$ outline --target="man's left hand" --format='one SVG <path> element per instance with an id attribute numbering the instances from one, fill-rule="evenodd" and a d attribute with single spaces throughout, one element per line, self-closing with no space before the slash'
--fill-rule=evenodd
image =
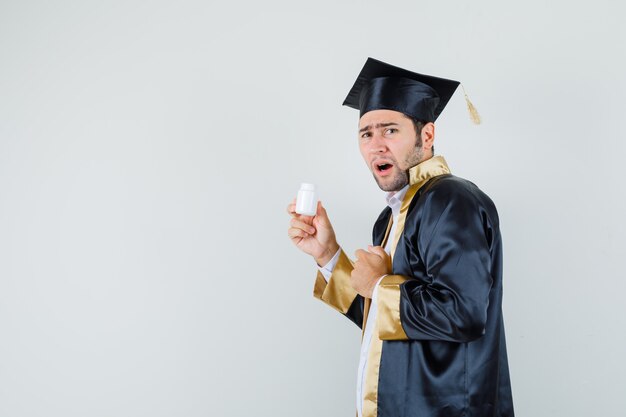
<path id="1" fill-rule="evenodd" d="M 351 275 L 351 286 L 362 296 L 371 299 L 376 283 L 383 275 L 391 273 L 391 259 L 381 246 L 368 246 L 368 251 L 360 249 L 355 252 L 356 260 Z"/>

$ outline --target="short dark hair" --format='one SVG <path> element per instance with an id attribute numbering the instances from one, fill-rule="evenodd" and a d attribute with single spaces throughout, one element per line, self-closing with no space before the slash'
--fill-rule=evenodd
<path id="1" fill-rule="evenodd" d="M 422 130 L 424 127 L 428 122 L 409 116 L 405 114 L 405 118 L 406 117 L 412 121 L 417 137 L 417 141 L 416 146 L 420 146 L 422 145 L 421 140 L 421 136 Z M 435 150 L 433 145 L 432 150 L 433 156 L 435 151 Z"/>

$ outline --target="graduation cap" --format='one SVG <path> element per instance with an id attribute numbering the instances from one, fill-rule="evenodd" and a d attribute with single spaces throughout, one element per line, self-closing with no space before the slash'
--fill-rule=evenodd
<path id="1" fill-rule="evenodd" d="M 460 83 L 456 81 L 412 72 L 383 62 L 372 58 L 368 58 L 355 83 L 342 104 L 360 110 L 360 116 L 372 110 L 382 109 L 395 110 L 413 118 L 427 122 L 434 122 L 443 110 Z M 472 120 L 476 123 L 480 123 L 480 116 L 465 94 L 468 107 Z"/>

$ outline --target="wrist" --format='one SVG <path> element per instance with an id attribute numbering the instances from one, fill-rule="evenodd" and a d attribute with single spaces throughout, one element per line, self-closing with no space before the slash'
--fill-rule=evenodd
<path id="1" fill-rule="evenodd" d="M 337 252 L 339 250 L 340 246 L 335 242 L 327 247 L 323 252 L 322 254 L 317 257 L 314 258 L 317 263 L 320 267 L 322 267 L 328 263 L 334 256 Z"/>

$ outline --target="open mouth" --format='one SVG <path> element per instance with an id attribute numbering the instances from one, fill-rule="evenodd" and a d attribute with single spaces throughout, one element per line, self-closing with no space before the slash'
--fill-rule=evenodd
<path id="1" fill-rule="evenodd" d="M 387 162 L 382 162 L 380 163 L 374 164 L 374 167 L 379 175 L 385 175 L 391 172 L 391 168 L 393 168 L 393 164 L 391 164 Z"/>

